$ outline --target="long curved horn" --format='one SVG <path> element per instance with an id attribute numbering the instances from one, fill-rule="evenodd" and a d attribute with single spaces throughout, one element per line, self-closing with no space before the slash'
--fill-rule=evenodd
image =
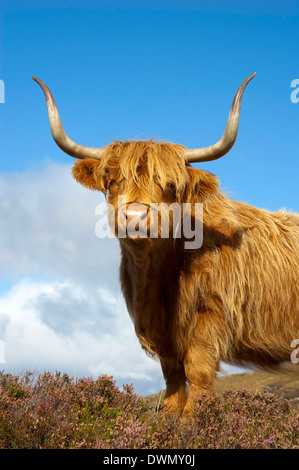
<path id="1" fill-rule="evenodd" d="M 96 148 L 83 146 L 72 141 L 66 134 L 63 128 L 57 107 L 53 97 L 48 87 L 39 79 L 33 76 L 31 77 L 39 84 L 43 91 L 46 99 L 49 121 L 52 135 L 57 145 L 66 153 L 75 158 L 80 159 L 90 158 L 97 159 L 101 159 L 104 148 Z"/>
<path id="2" fill-rule="evenodd" d="M 186 160 L 189 162 L 202 162 L 211 161 L 219 158 L 226 154 L 233 146 L 237 136 L 241 104 L 243 93 L 247 85 L 256 74 L 254 73 L 245 79 L 238 89 L 235 95 L 230 111 L 225 131 L 221 139 L 213 145 L 206 147 L 186 150 Z"/>

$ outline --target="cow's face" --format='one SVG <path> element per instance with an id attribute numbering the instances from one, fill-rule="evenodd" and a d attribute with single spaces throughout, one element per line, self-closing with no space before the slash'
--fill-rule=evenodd
<path id="1" fill-rule="evenodd" d="M 182 219 L 184 202 L 201 202 L 207 193 L 217 188 L 214 176 L 190 167 L 185 163 L 184 147 L 163 143 L 151 142 L 115 142 L 109 146 L 100 161 L 91 159 L 76 162 L 73 169 L 73 177 L 87 188 L 102 191 L 106 196 L 108 204 L 108 214 L 110 226 L 115 235 L 129 240 L 171 238 Z"/>

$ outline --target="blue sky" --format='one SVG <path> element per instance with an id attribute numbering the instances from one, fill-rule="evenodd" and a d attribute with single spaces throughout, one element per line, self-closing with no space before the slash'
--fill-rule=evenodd
<path id="1" fill-rule="evenodd" d="M 24 355 L 22 348 L 30 350 L 30 340 L 18 348 L 25 362 L 18 356 L 12 326 L 21 334 L 26 331 L 25 314 L 30 318 L 32 331 L 44 338 L 42 343 L 54 341 L 58 350 L 69 342 L 71 348 L 60 353 L 66 357 L 81 344 L 84 352 L 92 340 L 91 325 L 97 322 L 96 309 L 90 316 L 85 338 L 79 337 L 78 329 L 66 340 L 64 334 L 73 321 L 71 316 L 61 313 L 69 322 L 65 324 L 54 315 L 63 300 L 66 313 L 72 307 L 79 314 L 85 299 L 92 312 L 95 301 L 102 298 L 102 313 L 111 317 L 101 324 L 102 345 L 109 343 L 111 321 L 117 322 L 119 336 L 130 320 L 123 311 L 124 323 L 119 324 L 117 300 L 121 298 L 113 283 L 117 283 L 118 247 L 113 241 L 106 242 L 104 250 L 94 239 L 94 208 L 100 197 L 77 186 L 69 176 L 73 160 L 61 152 L 51 137 L 43 94 L 31 77 L 32 73 L 46 82 L 55 97 L 65 129 L 72 139 L 87 146 L 102 146 L 115 139 L 156 137 L 192 148 L 209 145 L 219 139 L 223 133 L 233 96 L 240 83 L 253 72 L 258 72 L 244 93 L 237 141 L 231 152 L 221 160 L 200 165 L 219 176 L 221 185 L 232 197 L 269 210 L 277 210 L 283 207 L 299 212 L 298 182 L 299 152 L 299 104 L 291 101 L 291 81 L 298 78 L 299 4 L 295 1 L 125 1 L 1 1 L 0 23 L 1 32 L 0 77 L 5 83 L 5 103 L 0 103 L 0 159 L 1 219 L 0 332 L 6 344 L 7 364 L 42 367 L 42 361 L 36 362 L 33 357 L 47 357 L 32 332 L 32 354 Z M 124 376 L 119 371 L 125 367 L 121 362 L 119 370 L 111 368 L 112 372 L 141 385 L 149 378 L 129 368 Z M 103 367 L 117 364 L 117 359 L 135 338 L 130 329 L 121 346 Z M 90 357 L 72 368 L 81 371 L 101 371 L 98 363 L 88 368 Z M 56 357 L 43 367 L 68 368 L 69 362 Z M 159 376 L 158 367 L 142 363 L 149 376 Z M 90 285 L 104 289 L 93 299 Z M 98 259 L 85 252 L 95 246 L 99 255 Z M 138 354 L 143 358 L 143 352 L 136 349 L 127 364 Z M 74 288 L 82 293 L 74 297 Z M 9 311 L 14 306 L 13 321 Z"/>
<path id="2" fill-rule="evenodd" d="M 209 145 L 222 135 L 231 102 L 237 87 L 245 77 L 255 71 L 257 75 L 245 92 L 237 145 L 225 159 L 204 166 L 218 174 L 224 187 L 234 192 L 237 197 L 274 210 L 280 206 L 294 207 L 297 194 L 296 171 L 291 171 L 298 163 L 296 151 L 298 147 L 298 107 L 290 101 L 290 82 L 298 76 L 297 46 L 298 42 L 299 11 L 298 2 L 284 2 L 281 8 L 276 6 L 278 2 L 242 2 L 243 6 L 233 8 L 234 2 L 228 2 L 227 12 L 223 2 L 191 2 L 150 2 L 152 9 L 144 7 L 145 2 L 119 2 L 31 2 L 8 2 L 4 8 L 1 77 L 6 85 L 6 103 L 1 109 L 2 128 L 1 149 L 1 167 L 3 171 L 24 170 L 49 155 L 54 161 L 69 162 L 49 137 L 49 131 L 43 98 L 38 87 L 30 78 L 33 73 L 46 82 L 53 92 L 61 111 L 64 125 L 74 139 L 91 146 L 101 146 L 115 139 L 139 136 L 159 138 L 181 143 L 189 147 Z"/>

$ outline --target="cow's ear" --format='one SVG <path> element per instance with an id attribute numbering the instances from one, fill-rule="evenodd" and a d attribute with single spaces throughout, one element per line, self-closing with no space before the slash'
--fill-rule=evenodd
<path id="1" fill-rule="evenodd" d="M 100 180 L 98 177 L 98 168 L 100 164 L 99 160 L 91 159 L 85 159 L 83 160 L 78 160 L 74 165 L 72 171 L 72 175 L 74 179 L 85 187 L 92 190 L 102 190 Z"/>
<path id="2" fill-rule="evenodd" d="M 219 189 L 219 185 L 218 180 L 216 176 L 206 171 L 201 170 L 192 168 L 187 168 L 189 176 L 189 180 L 187 186 L 187 191 L 186 198 L 191 202 L 195 200 L 203 201 L 208 195 L 215 192 Z"/>

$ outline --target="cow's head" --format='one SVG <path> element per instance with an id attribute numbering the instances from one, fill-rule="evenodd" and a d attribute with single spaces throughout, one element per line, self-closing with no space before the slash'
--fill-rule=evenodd
<path id="1" fill-rule="evenodd" d="M 138 228 L 138 236 L 143 233 L 146 237 L 150 237 L 150 226 L 158 205 L 158 219 L 155 219 L 158 239 L 161 234 L 161 217 L 166 206 L 196 201 L 203 202 L 206 196 L 217 189 L 217 179 L 211 174 L 192 168 L 189 163 L 196 162 L 203 162 L 218 159 L 227 153 L 233 145 L 237 136 L 242 95 L 247 85 L 255 74 L 251 74 L 240 86 L 234 98 L 223 137 L 215 144 L 208 147 L 193 149 L 187 149 L 181 145 L 152 141 L 137 141 L 115 142 L 105 147 L 97 148 L 85 147 L 74 142 L 65 134 L 53 96 L 47 86 L 37 78 L 33 77 L 43 90 L 46 98 L 50 125 L 52 134 L 55 141 L 64 152 L 78 159 L 73 168 L 73 175 L 76 180 L 89 189 L 102 191 L 106 195 L 109 206 L 109 220 L 114 222 L 112 228 L 117 236 L 127 228 L 126 235 L 130 238 L 134 238 L 130 230 L 136 232 L 133 227 Z M 167 220 L 172 224 L 173 218 L 173 211 L 169 211 Z"/>

